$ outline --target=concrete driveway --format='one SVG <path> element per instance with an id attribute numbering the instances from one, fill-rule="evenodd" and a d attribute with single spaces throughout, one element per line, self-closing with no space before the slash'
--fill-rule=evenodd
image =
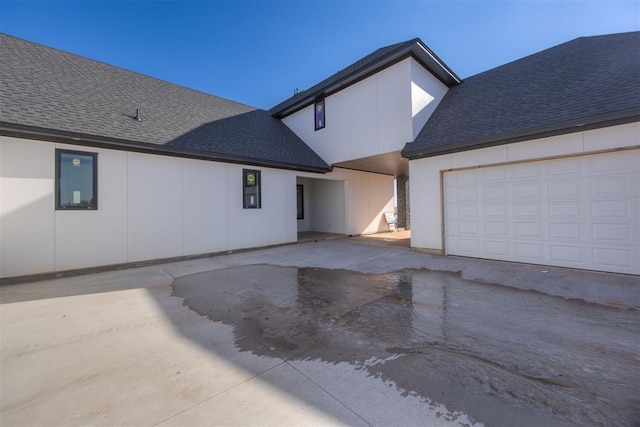
<path id="1" fill-rule="evenodd" d="M 450 257 L 433 257 L 371 239 L 347 238 L 256 250 L 170 264 L 0 287 L 0 334 L 1 354 L 0 425 L 378 425 L 382 426 L 449 425 L 637 425 L 640 421 L 640 281 L 639 277 Z"/>

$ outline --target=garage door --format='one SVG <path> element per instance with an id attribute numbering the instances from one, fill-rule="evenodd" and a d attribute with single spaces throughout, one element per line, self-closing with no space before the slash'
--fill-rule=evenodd
<path id="1" fill-rule="evenodd" d="M 446 254 L 623 273 L 640 274 L 640 149 L 611 153 L 452 171 L 444 173 L 445 250 Z"/>

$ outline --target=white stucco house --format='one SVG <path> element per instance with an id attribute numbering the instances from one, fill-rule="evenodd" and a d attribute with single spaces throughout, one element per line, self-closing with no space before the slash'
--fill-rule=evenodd
<path id="1" fill-rule="evenodd" d="M 640 32 L 577 39 L 462 81 L 419 38 L 380 49 L 267 111 L 254 108 L 7 35 L 0 35 L 0 280 L 197 256 L 226 251 L 295 242 L 299 232 L 310 231 L 355 235 L 388 230 L 383 214 L 394 210 L 394 179 L 398 184 L 400 225 L 411 227 L 411 246 L 438 255 L 456 255 L 640 275 Z"/>

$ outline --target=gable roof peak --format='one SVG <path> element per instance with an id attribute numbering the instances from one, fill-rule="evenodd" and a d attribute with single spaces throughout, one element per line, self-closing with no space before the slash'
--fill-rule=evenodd
<path id="1" fill-rule="evenodd" d="M 339 91 L 407 58 L 412 57 L 447 86 L 452 87 L 460 83 L 461 79 L 432 51 L 426 45 L 419 37 L 380 48 L 362 58 L 310 88 L 299 92 L 271 109 L 271 114 L 277 118 L 283 118 L 313 103 L 316 99 L 328 96 Z"/>
<path id="2" fill-rule="evenodd" d="M 464 83 L 448 91 L 415 140 L 406 145 L 402 153 L 405 158 L 414 159 L 556 135 L 638 121 L 640 117 L 640 31 L 596 36 L 580 37 L 467 78 Z"/>

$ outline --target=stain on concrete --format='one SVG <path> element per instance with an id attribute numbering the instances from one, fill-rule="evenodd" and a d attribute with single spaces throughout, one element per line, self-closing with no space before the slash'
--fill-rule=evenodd
<path id="1" fill-rule="evenodd" d="M 450 411 L 462 411 L 475 420 L 490 425 L 640 425 L 640 319 L 638 310 L 626 310 L 467 280 L 454 273 L 419 270 L 404 270 L 383 274 L 370 274 L 341 270 L 251 265 L 207 272 L 176 279 L 173 285 L 173 295 L 184 299 L 184 306 L 212 320 L 234 326 L 236 344 L 241 351 L 288 360 L 319 360 L 332 363 L 349 363 L 373 376 L 392 381 L 404 395 L 418 396 L 446 406 Z"/>

